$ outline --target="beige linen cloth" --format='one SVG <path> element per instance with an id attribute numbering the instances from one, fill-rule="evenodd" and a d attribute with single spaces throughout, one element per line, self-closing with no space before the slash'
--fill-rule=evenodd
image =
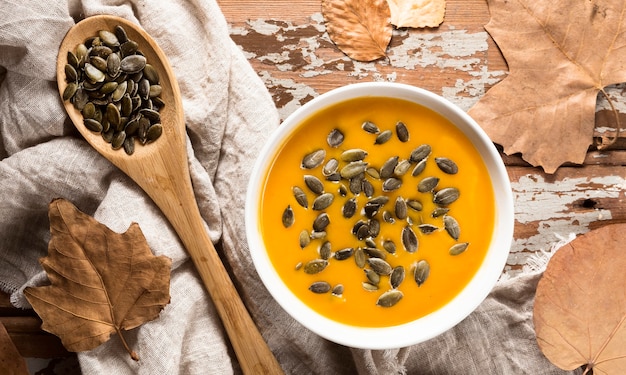
<path id="1" fill-rule="evenodd" d="M 55 197 L 65 198 L 115 231 L 124 232 L 132 222 L 138 222 L 153 252 L 172 258 L 171 301 L 158 318 L 124 335 L 141 359 L 133 362 L 116 337 L 94 350 L 78 354 L 83 374 L 228 374 L 241 372 L 216 313 L 175 233 L 156 207 L 134 183 L 93 150 L 74 130 L 63 109 L 55 82 L 55 64 L 57 49 L 67 30 L 80 18 L 97 14 L 113 14 L 136 22 L 155 38 L 170 60 L 181 88 L 188 132 L 189 160 L 196 195 L 211 238 L 215 241 L 252 316 L 287 374 L 568 374 L 552 366 L 537 348 L 532 325 L 532 304 L 538 273 L 500 283 L 477 311 L 449 332 L 418 346 L 394 350 L 370 351 L 347 348 L 322 339 L 295 322 L 272 299 L 254 271 L 244 235 L 244 198 L 250 169 L 259 150 L 280 119 L 265 87 L 229 36 L 227 24 L 215 0 L 142 1 L 138 0 L 82 1 L 0 0 L 0 85 L 0 289 L 11 293 L 14 305 L 29 308 L 21 290 L 27 285 L 40 285 L 47 280 L 37 260 L 46 254 L 49 237 L 48 204 Z"/>

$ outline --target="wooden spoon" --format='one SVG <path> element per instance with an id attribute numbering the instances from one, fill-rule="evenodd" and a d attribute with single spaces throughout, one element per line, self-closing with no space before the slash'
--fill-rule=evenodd
<path id="1" fill-rule="evenodd" d="M 161 97 L 166 104 L 160 111 L 163 134 L 154 142 L 136 146 L 134 154 L 129 156 L 123 149 L 113 150 L 110 144 L 104 141 L 101 135 L 84 128 L 82 114 L 68 101 L 64 102 L 67 113 L 84 138 L 102 155 L 133 179 L 153 200 L 168 219 L 184 244 L 194 263 L 224 325 L 242 369 L 247 374 L 277 374 L 284 373 L 251 318 L 226 271 L 207 233 L 196 202 L 189 173 L 186 146 L 184 113 L 179 88 L 173 72 L 165 55 L 152 38 L 138 26 L 122 18 L 110 16 L 92 16 L 78 23 L 69 30 L 60 47 L 57 62 L 57 83 L 62 96 L 67 85 L 64 71 L 68 51 L 74 51 L 77 45 L 84 42 L 88 37 L 95 36 L 101 29 L 113 32 L 115 25 L 122 25 L 130 39 L 138 43 L 149 64 L 153 65 L 159 73 L 162 90 Z"/>

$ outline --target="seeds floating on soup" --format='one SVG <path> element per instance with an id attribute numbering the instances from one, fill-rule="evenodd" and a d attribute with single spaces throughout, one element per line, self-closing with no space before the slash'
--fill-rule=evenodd
<path id="1" fill-rule="evenodd" d="M 390 309 L 404 297 L 403 286 L 406 272 L 411 272 L 417 286 L 422 286 L 431 274 L 430 262 L 414 258 L 420 254 L 420 237 L 433 236 L 445 231 L 453 244 L 446 249 L 450 257 L 458 255 L 467 250 L 468 242 L 458 242 L 461 233 L 459 223 L 449 213 L 453 203 L 460 198 L 459 188 L 453 186 L 439 187 L 442 180 L 448 182 L 458 171 L 458 166 L 449 158 L 437 156 L 430 158 L 434 151 L 430 144 L 421 144 L 405 154 L 394 154 L 373 158 L 377 148 L 388 142 L 409 142 L 408 126 L 400 120 L 394 124 L 395 133 L 390 129 L 382 129 L 374 122 L 366 121 L 360 125 L 364 131 L 376 136 L 372 145 L 356 145 L 337 128 L 332 129 L 326 138 L 327 148 L 317 148 L 303 155 L 300 161 L 303 181 L 308 191 L 298 186 L 291 186 L 292 199 L 297 203 L 287 205 L 282 218 L 283 226 L 288 229 L 295 224 L 294 208 L 307 211 L 310 207 L 316 214 L 311 224 L 300 232 L 299 245 L 302 250 L 314 248 L 313 258 L 306 261 L 299 260 L 295 269 L 310 275 L 324 275 L 335 261 L 344 264 L 353 257 L 355 268 L 363 270 L 366 278 L 361 283 L 363 290 L 378 294 L 376 305 Z M 332 295 L 346 297 L 343 280 L 333 288 L 327 281 L 315 280 L 309 284 L 310 291 L 316 294 L 325 294 L 332 290 Z M 346 242 L 348 235 L 354 242 L 335 250 L 326 236 L 342 226 L 335 224 L 347 220 L 350 231 L 332 243 Z M 390 238 L 388 226 L 399 226 L 397 237 Z M 406 196 L 404 188 L 408 183 L 414 196 Z M 333 206 L 334 201 L 339 201 L 339 216 Z M 390 289 L 383 292 L 383 278 Z M 426 213 L 422 201 L 430 205 Z M 319 241 L 315 247 L 308 247 L 314 241 Z M 402 261 L 407 255 L 410 262 Z M 310 194 L 313 202 L 309 205 Z"/>

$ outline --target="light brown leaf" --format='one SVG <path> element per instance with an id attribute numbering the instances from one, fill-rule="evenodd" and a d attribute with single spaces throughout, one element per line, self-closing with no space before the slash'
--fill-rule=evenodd
<path id="1" fill-rule="evenodd" d="M 485 27 L 501 49 L 509 68 L 509 76 L 489 90 L 469 112 L 485 130 L 494 142 L 502 145 L 507 154 L 522 153 L 522 157 L 534 166 L 542 166 L 546 172 L 553 173 L 565 162 L 582 163 L 593 138 L 597 94 L 607 86 L 626 81 L 626 63 L 625 2 L 613 0 L 573 1 L 567 0 L 552 1 L 519 0 L 488 0 L 491 19 Z"/>
<path id="2" fill-rule="evenodd" d="M 392 26 L 390 22 L 390 10 L 386 0 L 322 0 L 322 12 L 328 34 L 337 47 L 349 57 L 358 61 L 373 61 L 386 56 L 386 50 L 392 35 Z"/>
<path id="3" fill-rule="evenodd" d="M 626 374 L 626 252 L 623 247 L 626 242 L 626 224 L 613 224 L 590 232 L 577 238 L 559 250 L 551 259 L 544 274 L 538 284 L 534 306 L 534 324 L 540 349 L 552 363 L 565 370 L 572 370 L 587 364 L 588 369 L 593 368 L 593 374 Z"/>
<path id="4" fill-rule="evenodd" d="M 27 366 L 25 361 L 15 346 L 4 325 L 0 321 L 0 369 L 4 375 L 27 375 L 29 374 Z"/>
<path id="5" fill-rule="evenodd" d="M 51 236 L 47 256 L 40 261 L 52 285 L 25 289 L 26 297 L 43 321 L 42 328 L 60 337 L 67 350 L 76 352 L 90 350 L 107 341 L 112 333 L 117 332 L 130 354 L 135 355 L 127 346 L 121 334 L 121 330 L 129 330 L 156 318 L 170 299 L 169 291 L 171 259 L 153 255 L 138 225 L 134 222 L 124 234 L 117 234 L 91 217 L 81 212 L 67 200 L 58 199 L 51 202 L 49 209 Z"/>
<path id="6" fill-rule="evenodd" d="M 444 20 L 446 4 L 446 0 L 387 0 L 390 8 L 391 19 L 391 23 L 397 27 L 410 27 L 414 28 L 435 27 L 439 26 Z"/>

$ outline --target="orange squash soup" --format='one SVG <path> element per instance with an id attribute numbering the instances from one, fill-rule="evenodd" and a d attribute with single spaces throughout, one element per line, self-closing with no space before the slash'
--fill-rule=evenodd
<path id="1" fill-rule="evenodd" d="M 408 101 L 379 97 L 365 97 L 345 101 L 322 110 L 305 120 L 278 151 L 265 177 L 260 216 L 261 231 L 271 262 L 289 289 L 311 308 L 326 317 L 352 326 L 373 327 L 400 325 L 426 315 L 442 307 L 464 288 L 481 265 L 491 241 L 495 218 L 494 193 L 488 172 L 479 154 L 465 135 L 446 119 L 432 110 Z M 429 150 L 421 171 L 415 169 L 424 153 L 415 150 Z M 399 121 L 406 126 L 406 134 L 395 126 Z M 303 164 L 305 157 L 317 151 L 315 155 Z M 366 230 L 358 229 L 367 224 Z"/>

